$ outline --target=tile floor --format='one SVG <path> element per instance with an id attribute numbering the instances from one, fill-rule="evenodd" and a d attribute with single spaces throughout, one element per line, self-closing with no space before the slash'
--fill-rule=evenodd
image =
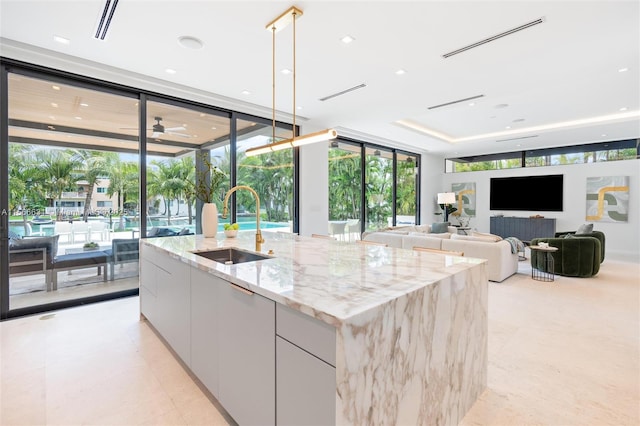
<path id="1" fill-rule="evenodd" d="M 488 387 L 463 420 L 461 425 L 630 425 L 640 425 L 640 265 L 606 260 L 597 278 L 575 279 L 560 277 L 554 284 L 531 281 L 527 262 L 521 262 L 521 272 L 502 283 L 489 283 L 489 364 Z M 0 323 L 0 425 L 225 425 L 234 423 L 191 378 L 145 322 L 139 320 L 139 300 L 134 297 L 8 321 Z"/>

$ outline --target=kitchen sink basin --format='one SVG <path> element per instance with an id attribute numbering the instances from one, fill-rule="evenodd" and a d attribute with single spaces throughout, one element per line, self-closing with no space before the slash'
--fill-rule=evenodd
<path id="1" fill-rule="evenodd" d="M 224 249 L 220 249 L 205 251 L 193 251 L 194 254 L 224 264 L 234 264 L 250 262 L 268 259 L 272 257 L 264 255 L 231 248 L 226 248 Z"/>

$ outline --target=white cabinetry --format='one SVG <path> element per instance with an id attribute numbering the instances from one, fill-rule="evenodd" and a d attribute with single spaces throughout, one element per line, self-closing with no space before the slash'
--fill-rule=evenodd
<path id="1" fill-rule="evenodd" d="M 185 263 L 152 249 L 146 249 L 143 245 L 141 274 L 148 273 L 149 277 L 142 276 L 141 281 L 145 292 L 141 294 L 141 306 L 142 312 L 186 364 L 190 365 L 190 302 L 191 298 L 190 285 L 190 266 Z M 152 296 L 153 289 L 155 289 L 155 301 Z"/>
<path id="2" fill-rule="evenodd" d="M 335 359 L 336 353 L 335 328 L 283 305 L 276 305 L 276 313 L 277 335 L 276 339 L 277 405 L 277 425 L 328 425 L 335 424 L 336 380 Z"/>
<path id="3" fill-rule="evenodd" d="M 210 274 L 192 267 L 191 275 L 191 370 L 217 399 L 219 397 L 218 382 L 219 384 L 218 373 L 219 362 L 218 351 L 219 344 L 218 334 L 219 288 L 228 283 Z"/>
<path id="4" fill-rule="evenodd" d="M 276 340 L 277 360 L 276 368 L 277 374 L 277 425 L 301 426 L 306 425 L 330 425 L 335 424 L 335 413 L 336 383 L 335 368 L 311 354 L 277 336 Z"/>
<path id="5" fill-rule="evenodd" d="M 275 421 L 275 303 L 259 295 L 251 293 L 232 284 L 228 283 L 219 287 L 219 401 L 234 419 L 241 425 L 273 425 Z"/>

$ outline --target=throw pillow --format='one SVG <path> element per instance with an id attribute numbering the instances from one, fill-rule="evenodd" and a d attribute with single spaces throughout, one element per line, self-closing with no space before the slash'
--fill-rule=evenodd
<path id="1" fill-rule="evenodd" d="M 575 238 L 573 234 L 567 234 L 562 238 L 566 239 Z"/>
<path id="2" fill-rule="evenodd" d="M 578 229 L 575 234 L 578 235 L 584 234 L 588 234 L 593 232 L 593 224 L 582 224 Z"/>
<path id="3" fill-rule="evenodd" d="M 431 233 L 437 234 L 438 233 L 444 233 L 448 232 L 448 226 L 451 224 L 448 222 L 436 222 L 431 225 Z"/>

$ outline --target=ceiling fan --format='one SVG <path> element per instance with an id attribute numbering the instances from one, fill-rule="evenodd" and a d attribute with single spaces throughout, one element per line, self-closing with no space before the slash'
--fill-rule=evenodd
<path id="1" fill-rule="evenodd" d="M 185 127 L 181 126 L 165 128 L 165 126 L 161 124 L 162 117 L 157 116 L 153 118 L 156 120 L 156 124 L 154 124 L 151 130 L 153 131 L 152 138 L 159 138 L 163 134 L 168 134 L 187 138 L 192 137 L 188 134 L 179 132 L 187 130 Z"/>

